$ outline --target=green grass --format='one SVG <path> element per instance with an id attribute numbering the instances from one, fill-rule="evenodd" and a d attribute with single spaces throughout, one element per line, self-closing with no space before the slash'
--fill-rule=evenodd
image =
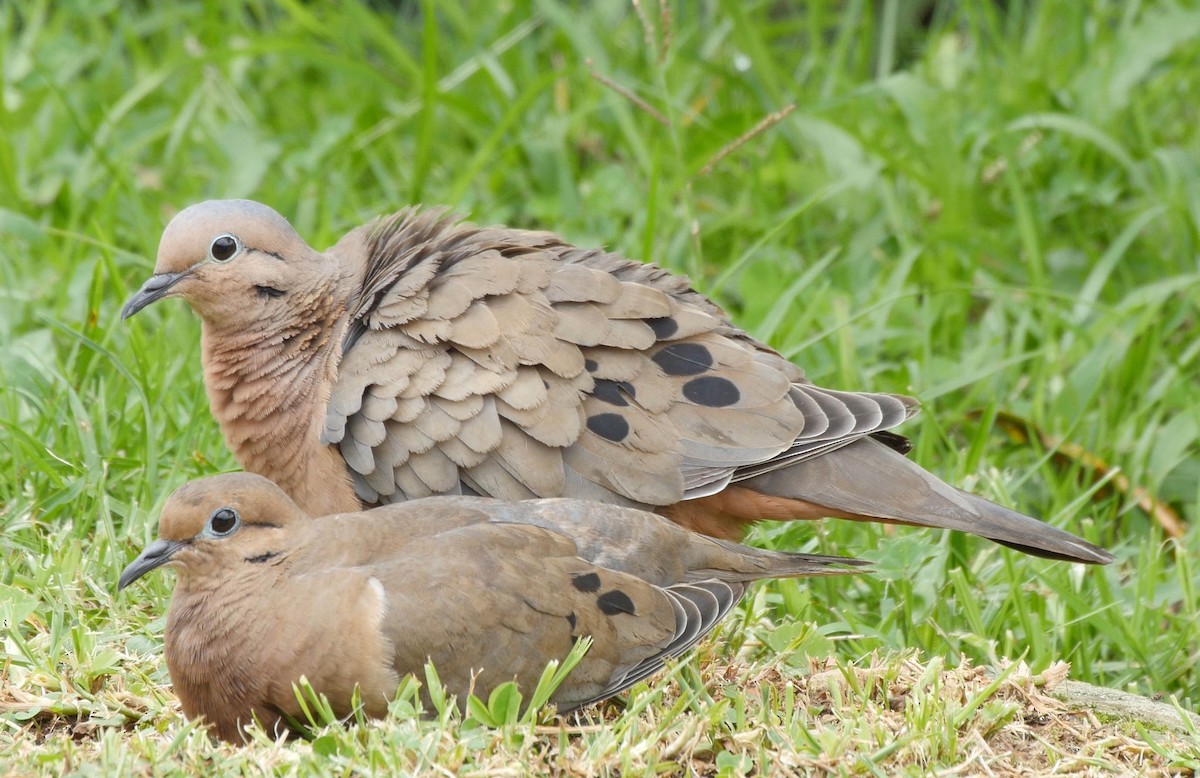
<path id="1" fill-rule="evenodd" d="M 0 762 L 17 772 L 122 771 L 162 758 L 177 768 L 241 770 L 489 769 L 533 752 L 562 769 L 664 770 L 682 753 L 703 771 L 738 774 L 789 742 L 806 767 L 883 774 L 957 764 L 967 752 L 936 740 L 968 732 L 957 712 L 928 708 L 928 738 L 884 754 L 879 732 L 862 727 L 870 699 L 845 700 L 852 726 L 826 728 L 818 715 L 746 686 L 709 696 L 712 666 L 779 668 L 788 678 L 829 657 L 844 669 L 913 647 L 952 666 L 1022 657 L 1036 671 L 1065 659 L 1074 678 L 1200 705 L 1200 538 L 1200 190 L 1200 13 L 1166 2 L 929 3 L 928 25 L 903 2 L 674 2 L 666 25 L 656 2 L 626 3 L 561 4 L 548 0 L 478 3 L 140 3 L 27 1 L 0 6 L 0 527 Z M 697 660 L 629 698 L 635 711 L 574 733 L 405 721 L 329 734 L 310 745 L 260 746 L 260 754 L 210 746 L 174 709 L 160 652 L 168 575 L 115 596 L 116 575 L 155 530 L 156 508 L 179 482 L 235 466 L 208 412 L 198 365 L 198 324 L 182 305 L 167 303 L 122 326 L 120 304 L 148 274 L 161 228 L 175 210 L 203 198 L 258 198 L 286 214 L 314 246 L 330 245 L 344 230 L 410 202 L 448 203 L 478 221 L 554 229 L 582 245 L 602 245 L 687 273 L 744 327 L 800 363 L 818 384 L 914 393 L 926 410 L 903 430 L 917 441 L 913 457 L 952 482 L 1033 513 L 1113 549 L 1119 561 L 1101 570 L 1031 559 L 972 538 L 846 523 L 762 526 L 755 543 L 866 557 L 878 562 L 874 576 L 766 585 Z M 1172 508 L 1188 526 L 1181 539 L 1168 540 L 1122 479 Z M 1024 418 L 1044 439 L 1020 440 L 992 422 L 1003 413 Z M 1162 764 L 1185 766 L 1200 759 L 1193 745 L 1163 747 Z M 1106 471 L 1042 445 L 1065 440 L 1114 469 Z M 796 110 L 731 149 L 737 138 L 790 104 Z"/>

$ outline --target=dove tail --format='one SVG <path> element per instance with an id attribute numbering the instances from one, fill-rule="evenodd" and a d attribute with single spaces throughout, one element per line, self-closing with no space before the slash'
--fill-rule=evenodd
<path id="1" fill-rule="evenodd" d="M 1032 555 L 1059 560 L 1105 565 L 1115 559 L 1109 552 L 1060 529 L 946 484 L 886 445 L 864 437 L 834 451 L 787 468 L 760 475 L 739 484 L 749 490 L 799 503 L 796 518 L 811 518 L 814 513 L 852 519 L 950 529 L 977 535 Z"/>

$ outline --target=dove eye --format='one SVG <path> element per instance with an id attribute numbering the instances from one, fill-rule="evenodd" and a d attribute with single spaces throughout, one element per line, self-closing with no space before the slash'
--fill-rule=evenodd
<path id="1" fill-rule="evenodd" d="M 209 250 L 209 257 L 217 262 L 226 262 L 230 260 L 240 252 L 242 248 L 241 242 L 237 237 L 230 234 L 224 234 L 215 238 L 210 245 Z"/>
<path id="2" fill-rule="evenodd" d="M 212 534 L 216 536 L 225 536 L 231 534 L 240 524 L 240 518 L 237 512 L 230 508 L 222 508 L 215 511 L 210 518 L 209 525 Z"/>

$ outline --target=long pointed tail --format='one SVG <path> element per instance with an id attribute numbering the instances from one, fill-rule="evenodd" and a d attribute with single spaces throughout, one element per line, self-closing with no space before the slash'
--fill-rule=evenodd
<path id="1" fill-rule="evenodd" d="M 957 530 L 974 534 L 1033 555 L 1062 560 L 1106 565 L 1115 559 L 1109 552 L 1058 528 L 950 486 L 889 447 L 870 438 L 863 438 L 836 450 L 783 469 L 758 476 L 738 484 L 751 490 L 831 510 L 828 515 L 861 520 L 891 522 Z"/>

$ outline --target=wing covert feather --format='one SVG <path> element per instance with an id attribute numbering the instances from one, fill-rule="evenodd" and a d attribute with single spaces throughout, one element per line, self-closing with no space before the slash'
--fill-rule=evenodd
<path id="1" fill-rule="evenodd" d="M 798 368 L 729 324 L 722 311 L 667 271 L 600 251 L 572 248 L 551 234 L 465 226 L 441 212 L 408 210 L 380 223 L 373 231 L 363 293 L 352 306 L 349 333 L 321 439 L 339 445 L 357 483 L 393 500 L 466 490 L 505 497 L 558 495 L 587 481 L 587 493 L 649 506 L 666 506 L 840 445 L 902 421 L 913 408 L 890 396 L 832 392 L 809 385 Z"/>

